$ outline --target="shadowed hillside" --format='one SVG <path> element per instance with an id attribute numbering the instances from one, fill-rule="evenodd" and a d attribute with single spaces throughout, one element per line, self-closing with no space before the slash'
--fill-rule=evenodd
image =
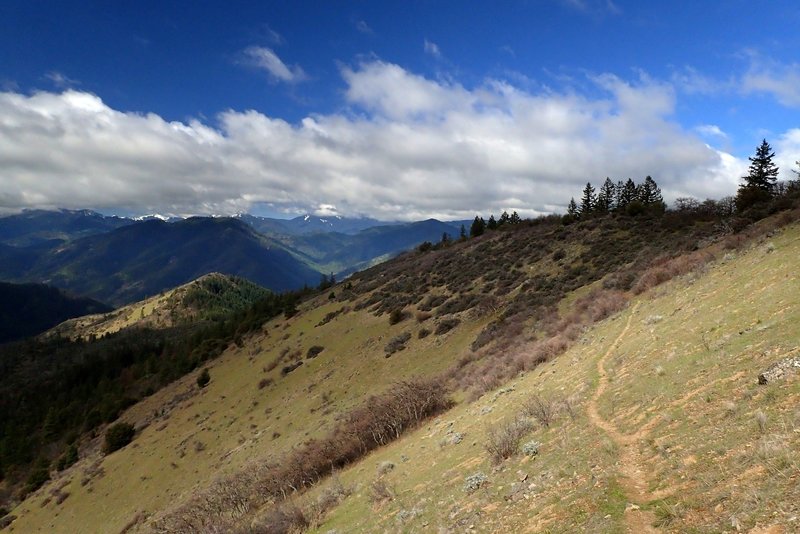
<path id="1" fill-rule="evenodd" d="M 283 248 L 255 232 L 242 222 L 232 219 L 193 218 L 174 223 L 153 220 L 126 226 L 110 232 L 73 241 L 40 254 L 21 269 L 19 260 L 2 268 L 3 275 L 12 280 L 44 280 L 53 285 L 119 305 L 143 299 L 212 272 L 218 272 L 244 277 L 272 290 L 296 289 L 319 281 L 320 274 L 302 264 Z"/>
<path id="2" fill-rule="evenodd" d="M 108 311 L 112 308 L 91 299 L 69 296 L 59 289 L 39 284 L 12 284 L 0 282 L 0 343 L 36 335 L 69 318 Z"/>

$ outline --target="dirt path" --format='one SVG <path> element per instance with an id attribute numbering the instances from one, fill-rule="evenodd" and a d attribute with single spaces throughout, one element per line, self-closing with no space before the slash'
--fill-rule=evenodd
<path id="1" fill-rule="evenodd" d="M 620 451 L 617 467 L 620 477 L 620 483 L 625 491 L 629 503 L 625 511 L 625 519 L 629 532 L 637 534 L 659 532 L 653 525 L 655 518 L 653 512 L 642 510 L 641 506 L 651 501 L 664 497 L 663 492 L 650 492 L 648 488 L 651 477 L 646 464 L 643 460 L 638 444 L 649 432 L 650 424 L 633 434 L 624 434 L 611 422 L 600 415 L 598 405 L 599 400 L 608 389 L 609 377 L 605 367 L 606 362 L 614 353 L 628 332 L 637 309 L 638 303 L 630 313 L 626 325 L 605 353 L 597 362 L 597 369 L 599 376 L 599 383 L 587 406 L 587 412 L 591 423 L 606 433 L 617 446 Z"/>

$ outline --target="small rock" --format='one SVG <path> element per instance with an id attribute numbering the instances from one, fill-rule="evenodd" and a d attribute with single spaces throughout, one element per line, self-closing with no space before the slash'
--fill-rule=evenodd
<path id="1" fill-rule="evenodd" d="M 523 471 L 518 471 L 519 481 L 522 482 L 526 481 L 528 477 L 528 473 L 522 472 Z"/>
<path id="2" fill-rule="evenodd" d="M 800 371 L 800 357 L 796 357 L 794 358 L 787 358 L 773 364 L 764 371 L 758 375 L 758 383 L 763 385 L 787 378 L 791 374 Z"/>

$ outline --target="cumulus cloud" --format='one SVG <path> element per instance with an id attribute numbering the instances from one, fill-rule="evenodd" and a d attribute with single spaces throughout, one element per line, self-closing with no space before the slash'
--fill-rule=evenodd
<path id="1" fill-rule="evenodd" d="M 718 197 L 733 193 L 746 165 L 737 158 L 709 147 L 695 133 L 682 129 L 672 118 L 676 99 L 672 86 L 643 79 L 631 83 L 609 74 L 592 78 L 600 96 L 524 90 L 504 80 L 489 79 L 475 88 L 428 79 L 390 63 L 374 61 L 342 70 L 347 108 L 340 113 L 312 115 L 295 124 L 254 111 L 226 111 L 218 116 L 216 128 L 199 121 L 169 122 L 157 115 L 122 112 L 111 108 L 96 95 L 75 90 L 27 95 L 11 92 L 0 93 L 0 208 L 59 207 L 182 214 L 242 212 L 262 203 L 286 212 L 311 211 L 321 214 L 367 215 L 382 219 L 467 218 L 475 214 L 516 210 L 525 216 L 562 210 L 570 196 L 577 195 L 588 179 L 599 184 L 605 177 L 641 179 L 649 173 L 659 182 L 668 200 L 677 196 Z M 800 135 L 792 132 L 783 142 L 794 143 Z"/>
<path id="2" fill-rule="evenodd" d="M 274 51 L 268 48 L 256 46 L 252 46 L 245 49 L 242 54 L 244 63 L 267 72 L 270 76 L 272 80 L 289 83 L 296 83 L 306 80 L 307 76 L 301 67 L 296 65 L 292 66 L 286 65 L 278 56 Z"/>

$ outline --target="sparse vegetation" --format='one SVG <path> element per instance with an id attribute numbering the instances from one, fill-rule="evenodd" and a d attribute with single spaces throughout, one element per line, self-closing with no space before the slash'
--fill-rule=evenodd
<path id="1" fill-rule="evenodd" d="M 528 420 L 524 418 L 517 418 L 512 421 L 490 427 L 487 431 L 487 440 L 485 447 L 491 458 L 494 463 L 499 463 L 517 453 L 522 439 L 527 434 L 533 429 L 532 423 Z"/>

